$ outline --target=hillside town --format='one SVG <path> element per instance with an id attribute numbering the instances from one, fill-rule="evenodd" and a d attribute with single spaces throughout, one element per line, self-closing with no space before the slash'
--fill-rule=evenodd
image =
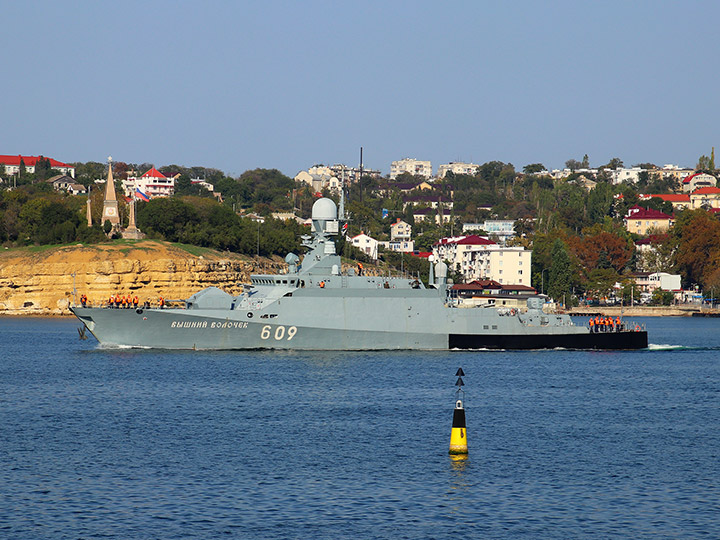
<path id="1" fill-rule="evenodd" d="M 720 289 L 720 261 L 707 256 L 710 251 L 720 253 L 720 194 L 712 149 L 710 157 L 701 156 L 694 169 L 672 165 L 639 164 L 627 168 L 617 157 L 605 166 L 591 168 L 586 155 L 582 161 L 568 160 L 565 168 L 548 170 L 540 163 L 527 165 L 519 172 L 510 164 L 450 162 L 433 167 L 430 161 L 406 158 L 389 163 L 389 175 L 372 168 L 316 164 L 290 178 L 275 170 L 252 170 L 234 179 L 215 169 L 114 162 L 68 163 L 40 155 L 0 155 L 0 236 L 6 248 L 34 244 L 150 238 L 184 242 L 259 255 L 281 254 L 292 242 L 270 246 L 268 239 L 292 221 L 295 232 L 309 223 L 309 208 L 316 197 L 346 198 L 350 217 L 344 232 L 345 256 L 374 265 L 386 264 L 417 273 L 429 256 L 448 263 L 457 296 L 480 304 L 514 306 L 539 293 L 561 305 L 714 304 L 715 289 Z M 34 200 L 43 218 L 33 222 L 31 207 Z M 176 211 L 171 224 L 159 221 Z M 57 221 L 47 215 L 56 206 Z M 214 213 L 225 218 L 203 219 Z"/>

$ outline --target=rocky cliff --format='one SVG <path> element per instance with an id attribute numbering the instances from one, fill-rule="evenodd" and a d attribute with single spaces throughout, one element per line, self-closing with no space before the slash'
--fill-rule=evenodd
<path id="1" fill-rule="evenodd" d="M 243 282 L 247 283 L 251 273 L 277 273 L 287 266 L 279 259 L 258 259 L 232 254 L 223 254 L 210 250 L 192 249 L 193 253 L 167 243 L 146 240 L 142 241 L 124 241 L 108 244 L 41 249 L 17 249 L 0 251 L 0 314 L 13 315 L 53 315 L 70 314 L 67 308 L 74 302 L 79 303 L 81 294 L 86 294 L 91 304 L 98 305 L 106 301 L 111 294 L 137 295 L 141 303 L 147 301 L 155 305 L 161 295 L 167 300 L 184 299 L 205 287 L 216 286 L 232 294 L 240 293 Z"/>

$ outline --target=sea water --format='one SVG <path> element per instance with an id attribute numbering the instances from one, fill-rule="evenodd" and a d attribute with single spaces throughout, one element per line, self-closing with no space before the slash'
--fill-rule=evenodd
<path id="1" fill-rule="evenodd" d="M 79 341 L 76 322 L 68 319 L 0 319 L 0 538 L 354 538 L 634 538 L 720 538 L 720 319 L 656 318 L 642 320 L 650 332 L 650 350 L 609 352 L 548 351 L 390 352 L 189 352 L 101 349 L 93 339 Z M 448 455 L 457 368 L 463 367 L 469 456 L 457 462 Z"/>

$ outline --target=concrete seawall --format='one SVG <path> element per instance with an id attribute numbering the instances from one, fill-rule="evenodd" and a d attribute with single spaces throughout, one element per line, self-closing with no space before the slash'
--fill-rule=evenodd
<path id="1" fill-rule="evenodd" d="M 686 306 L 635 306 L 631 307 L 627 306 L 606 306 L 574 307 L 565 311 L 572 316 L 590 316 L 601 315 L 631 317 L 666 316 L 720 316 L 720 310 L 717 309 L 701 308 L 697 305 L 688 305 Z"/>

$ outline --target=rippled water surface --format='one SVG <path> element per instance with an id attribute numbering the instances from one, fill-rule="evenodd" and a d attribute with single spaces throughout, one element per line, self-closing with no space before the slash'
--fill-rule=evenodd
<path id="1" fill-rule="evenodd" d="M 99 349 L 93 340 L 79 341 L 73 320 L 0 319 L 0 533 L 3 538 L 650 538 L 720 538 L 720 319 L 647 318 L 651 350 L 631 352 L 397 352 L 363 353 L 178 352 Z M 465 461 L 451 461 L 448 452 L 457 367 L 464 368 L 470 455 Z"/>

